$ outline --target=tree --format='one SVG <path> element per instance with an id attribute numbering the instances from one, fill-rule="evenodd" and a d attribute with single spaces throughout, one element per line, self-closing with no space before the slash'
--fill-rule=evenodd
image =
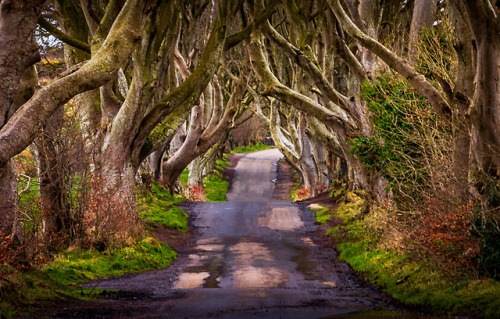
<path id="1" fill-rule="evenodd" d="M 122 63 L 128 56 L 137 41 L 147 11 L 150 7 L 144 2 L 131 0 L 125 3 L 121 9 L 103 45 L 90 60 L 78 69 L 71 72 L 36 92 L 31 99 L 19 107 L 13 115 L 2 119 L 2 126 L 0 132 L 0 192 L 7 195 L 1 200 L 2 229 L 4 233 L 15 230 L 15 216 L 17 212 L 17 183 L 9 163 L 12 157 L 20 152 L 32 142 L 39 126 L 44 124 L 53 113 L 72 97 L 78 94 L 100 86 L 111 79 Z M 43 7 L 41 2 L 32 2 L 24 7 L 24 2 L 16 2 L 2 1 L 2 10 L 0 34 L 0 41 L 4 41 L 0 54 L 3 58 L 1 74 L 8 80 L 3 82 L 7 89 L 2 91 L 2 114 L 8 114 L 13 112 L 12 101 L 19 85 L 19 80 L 22 73 L 39 58 L 38 51 L 33 35 L 33 31 Z M 7 61 L 8 56 L 19 57 L 16 61 Z M 23 30 L 24 34 L 20 32 L 12 32 L 18 27 Z M 26 45 L 26 50 L 19 50 Z M 12 35 L 18 36 L 11 40 Z M 28 54 L 18 54 L 24 51 Z"/>

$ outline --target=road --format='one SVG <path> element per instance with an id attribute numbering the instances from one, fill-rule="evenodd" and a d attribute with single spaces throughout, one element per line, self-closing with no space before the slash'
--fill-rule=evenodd
<path id="1" fill-rule="evenodd" d="M 85 309 L 69 309 L 56 315 L 61 318 L 65 316 L 109 318 L 319 318 L 383 308 L 391 301 L 379 292 L 358 280 L 344 263 L 338 261 L 334 250 L 318 243 L 313 236 L 318 227 L 314 222 L 313 213 L 304 206 L 285 201 L 273 201 L 272 197 L 276 175 L 276 162 L 283 156 L 275 149 L 246 154 L 240 159 L 236 167 L 232 187 L 227 196 L 229 202 L 219 203 L 193 203 L 191 208 L 196 216 L 194 224 L 198 229 L 194 245 L 179 253 L 179 258 L 170 268 L 91 283 L 96 287 L 121 290 L 109 299 L 93 302 Z"/>

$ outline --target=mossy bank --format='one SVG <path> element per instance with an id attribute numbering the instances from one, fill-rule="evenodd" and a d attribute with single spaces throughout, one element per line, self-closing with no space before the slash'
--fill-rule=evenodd
<path id="1" fill-rule="evenodd" d="M 85 288 L 80 285 L 86 281 L 168 267 L 177 258 L 177 253 L 164 243 L 151 236 L 145 229 L 143 233 L 139 238 L 133 239 L 119 247 L 102 249 L 97 248 L 83 249 L 72 246 L 54 256 L 50 262 L 36 269 L 21 271 L 9 266 L 1 266 L 0 271 L 0 318 L 9 318 L 17 314 L 29 315 L 29 311 L 35 311 L 38 304 L 75 298 L 82 299 L 95 299 L 102 293 L 102 289 Z M 153 183 L 151 191 L 143 190 L 137 195 L 139 215 L 147 229 L 155 228 L 161 225 L 183 232 L 188 231 L 187 214 L 179 208 L 173 205 L 185 199 L 179 196 L 172 195 L 159 184 Z"/>
<path id="2" fill-rule="evenodd" d="M 328 236 L 334 237 L 340 260 L 345 261 L 366 280 L 381 287 L 386 292 L 407 306 L 413 306 L 438 315 L 448 315 L 469 316 L 485 318 L 500 318 L 500 282 L 465 271 L 450 271 L 442 265 L 437 265 L 431 256 L 416 256 L 413 252 L 403 249 L 396 249 L 392 244 L 387 242 L 391 237 L 382 234 L 376 224 L 380 222 L 378 215 L 382 215 L 380 209 L 369 209 L 365 194 L 361 192 L 348 192 L 338 202 L 338 206 L 329 212 L 319 207 L 315 213 L 318 222 L 323 223 L 328 222 L 333 215 L 337 216 L 344 222 L 340 225 L 334 225 L 326 232 Z"/>

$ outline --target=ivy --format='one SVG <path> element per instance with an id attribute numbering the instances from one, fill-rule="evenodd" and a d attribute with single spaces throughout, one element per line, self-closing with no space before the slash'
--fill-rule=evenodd
<path id="1" fill-rule="evenodd" d="M 407 82 L 391 74 L 377 76 L 375 81 L 363 83 L 361 97 L 366 100 L 373 121 L 375 134 L 371 136 L 358 136 L 350 141 L 351 146 L 350 152 L 356 155 L 369 171 L 375 171 L 381 173 L 388 181 L 395 195 L 403 193 L 412 196 L 419 196 L 415 192 L 425 186 L 430 174 L 428 160 L 435 151 L 436 146 L 439 152 L 446 152 L 450 140 L 450 128 L 441 122 L 427 101 L 415 92 Z M 436 138 L 439 143 L 433 143 Z"/>

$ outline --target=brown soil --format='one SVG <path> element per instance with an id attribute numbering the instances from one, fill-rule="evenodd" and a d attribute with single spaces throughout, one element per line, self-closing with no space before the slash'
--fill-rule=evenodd
<path id="1" fill-rule="evenodd" d="M 286 201 L 290 200 L 290 193 L 293 188 L 295 183 L 294 174 L 294 170 L 285 160 L 280 160 L 277 164 L 277 174 L 274 192 L 273 193 L 272 200 L 279 201 Z"/>
<path id="2" fill-rule="evenodd" d="M 230 155 L 227 160 L 231 165 L 224 168 L 224 180 L 226 180 L 229 182 L 228 191 L 232 188 L 232 183 L 235 173 L 235 169 L 238 163 L 238 162 L 244 154 L 237 153 Z"/>

